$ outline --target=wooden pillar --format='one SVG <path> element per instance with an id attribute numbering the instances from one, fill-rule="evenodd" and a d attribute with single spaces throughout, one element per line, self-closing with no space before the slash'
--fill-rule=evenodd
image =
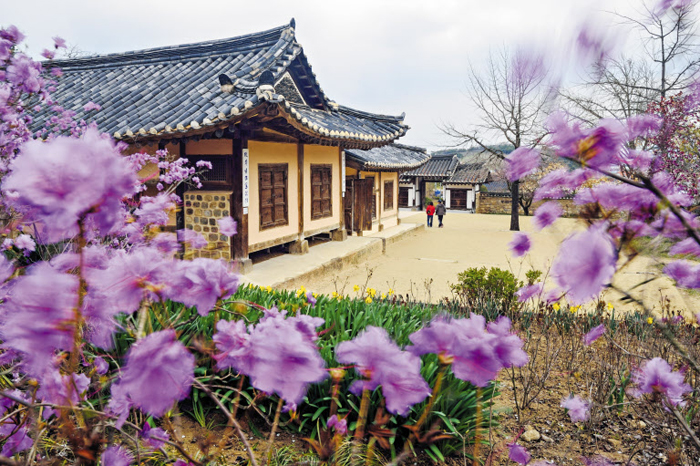
<path id="1" fill-rule="evenodd" d="M 345 227 L 345 200 L 343 196 L 343 184 L 345 181 L 345 171 L 343 165 L 343 151 L 342 147 L 339 147 L 339 172 L 340 176 L 338 180 L 339 181 L 338 202 L 339 224 L 339 229 L 331 231 L 331 241 L 343 241 L 347 239 L 347 231 Z"/>
<path id="2" fill-rule="evenodd" d="M 378 180 L 378 195 L 379 199 L 376 200 L 377 204 L 378 226 L 378 230 L 379 232 L 383 231 L 382 215 L 383 213 L 383 196 L 384 186 L 383 173 L 385 172 L 380 171 L 377 176 Z"/>
<path id="3" fill-rule="evenodd" d="M 293 254 L 304 254 L 309 252 L 308 242 L 304 236 L 304 170 L 304 143 L 297 143 L 297 150 L 298 174 L 298 227 L 298 235 L 297 240 L 290 245 L 289 252 Z"/>
<path id="4" fill-rule="evenodd" d="M 231 256 L 234 261 L 239 263 L 241 267 L 241 272 L 245 273 L 251 269 L 252 263 L 248 256 L 248 218 L 247 207 L 243 208 L 243 195 L 244 175 L 248 177 L 248 186 L 250 186 L 249 174 L 243 174 L 243 150 L 248 148 L 247 143 L 247 139 L 242 135 L 232 139 L 232 184 L 231 215 L 237 224 L 237 234 L 232 237 L 231 246 Z"/>
<path id="5" fill-rule="evenodd" d="M 176 230 L 181 230 L 185 229 L 185 212 L 184 203 L 185 185 L 181 183 L 177 187 L 175 193 L 181 200 L 181 204 L 180 208 L 176 212 Z M 181 141 L 179 149 L 180 154 L 179 155 L 180 158 L 186 158 L 186 143 Z M 160 149 L 160 142 L 159 147 Z"/>

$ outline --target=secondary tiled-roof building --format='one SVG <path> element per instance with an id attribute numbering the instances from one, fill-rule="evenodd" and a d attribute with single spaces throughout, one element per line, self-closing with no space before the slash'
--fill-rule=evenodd
<path id="1" fill-rule="evenodd" d="M 398 207 L 402 201 L 402 191 L 398 191 L 399 173 L 416 169 L 424 165 L 430 158 L 425 149 L 397 144 L 393 144 L 366 150 L 358 149 L 346 149 L 346 182 L 347 188 L 346 197 L 345 224 L 353 226 L 352 230 L 361 234 L 364 231 L 377 231 L 389 226 L 398 224 Z"/>
<path id="2" fill-rule="evenodd" d="M 400 207 L 416 207 L 419 209 L 423 209 L 423 200 L 427 194 L 426 187 L 426 182 L 443 183 L 453 175 L 458 165 L 459 161 L 456 155 L 433 155 L 425 164 L 418 168 L 402 174 L 400 181 Z"/>
<path id="3" fill-rule="evenodd" d="M 466 163 L 464 164 L 459 164 L 452 175 L 448 179 L 444 181 L 445 197 L 445 204 L 448 209 L 461 210 L 468 210 L 474 212 L 476 209 L 476 193 L 480 191 L 480 186 L 488 182 L 491 178 L 491 173 L 484 163 Z"/>
<path id="4" fill-rule="evenodd" d="M 133 151 L 154 151 L 162 147 L 177 156 L 213 162 L 203 191 L 180 191 L 185 203 L 175 227 L 201 231 L 210 242 L 208 248 L 187 252 L 194 256 L 234 259 L 247 265 L 250 253 L 278 245 L 289 245 L 291 251 L 302 252 L 309 247 L 304 238 L 319 234 L 329 234 L 336 239 L 344 239 L 345 229 L 343 197 L 346 173 L 344 149 L 370 149 L 386 145 L 405 134 L 408 128 L 401 116 L 390 116 L 355 110 L 335 103 L 324 93 L 295 35 L 294 20 L 289 24 L 262 32 L 228 39 L 45 63 L 47 67 L 59 66 L 63 72 L 52 95 L 60 104 L 119 140 L 129 143 Z M 239 234 L 229 239 L 217 232 L 216 217 L 230 215 L 237 221 Z M 100 105 L 102 110 L 86 112 L 83 108 L 89 101 Z M 36 115 L 36 124 L 39 128 L 48 115 Z"/>

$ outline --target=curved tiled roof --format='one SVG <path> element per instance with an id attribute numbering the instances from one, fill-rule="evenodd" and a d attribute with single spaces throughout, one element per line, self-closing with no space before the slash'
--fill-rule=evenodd
<path id="1" fill-rule="evenodd" d="M 489 178 L 490 172 L 483 163 L 468 163 L 464 164 L 459 164 L 451 177 L 445 181 L 445 184 L 470 184 L 485 183 Z"/>
<path id="2" fill-rule="evenodd" d="M 363 170 L 389 170 L 393 171 L 408 170 L 414 169 L 419 167 L 428 161 L 429 157 L 425 150 L 421 148 L 397 144 L 391 144 L 385 146 L 373 148 L 368 150 L 350 149 L 345 150 L 346 156 L 350 159 L 361 165 Z"/>
<path id="3" fill-rule="evenodd" d="M 454 172 L 458 164 L 458 158 L 454 155 L 443 155 L 439 156 L 432 156 L 425 164 L 418 168 L 403 174 L 401 179 L 405 179 L 411 177 L 421 177 L 431 179 L 440 179 L 449 178 Z"/>
<path id="4" fill-rule="evenodd" d="M 295 25 L 293 20 L 289 24 L 262 32 L 227 39 L 91 57 L 45 62 L 45 67 L 60 67 L 64 75 L 58 78 L 53 98 L 66 109 L 76 112 L 76 118 L 97 123 L 98 127 L 118 139 L 164 139 L 214 131 L 256 114 L 264 107 L 274 104 L 285 119 L 301 132 L 329 143 L 339 140 L 351 147 L 369 147 L 385 144 L 405 134 L 408 128 L 403 122 L 403 115 L 394 117 L 356 111 L 336 104 L 328 99 L 321 89 L 295 36 Z M 301 103 L 291 103 L 271 87 L 261 92 L 260 75 L 268 70 L 277 83 L 289 70 L 301 81 Z M 50 115 L 46 112 L 35 116 L 35 129 L 39 128 Z M 100 111 L 86 112 L 82 107 L 91 101 L 103 107 Z M 227 87 L 220 84 L 219 75 L 228 75 L 233 85 Z"/>

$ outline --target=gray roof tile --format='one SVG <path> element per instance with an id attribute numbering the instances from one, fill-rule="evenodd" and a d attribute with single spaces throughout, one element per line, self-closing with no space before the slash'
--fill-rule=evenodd
<path id="1" fill-rule="evenodd" d="M 122 139 L 132 139 L 126 134 L 134 133 L 134 137 L 159 139 L 183 136 L 192 131 L 201 132 L 227 125 L 231 119 L 240 120 L 246 112 L 257 112 L 256 107 L 262 105 L 277 105 L 297 129 L 323 141 L 348 147 L 373 147 L 387 144 L 404 135 L 408 128 L 403 122 L 403 116 L 390 116 L 368 113 L 337 105 L 324 94 L 296 38 L 293 23 L 262 32 L 227 39 L 98 56 L 45 62 L 44 67 L 60 67 L 64 74 L 57 81 L 53 98 L 67 109 L 76 112 L 76 118 L 95 122 L 100 129 Z M 311 90 L 304 99 L 308 105 L 295 104 L 274 93 L 257 97 L 256 91 L 260 74 L 270 69 L 277 81 L 289 70 Z M 234 83 L 234 93 L 223 92 L 218 81 L 219 74 L 227 74 Z M 39 130 L 50 115 L 46 112 L 35 115 L 35 129 Z M 99 111 L 85 112 L 82 107 L 92 100 L 103 108 Z M 138 134 L 143 127 L 147 135 Z"/>
<path id="2" fill-rule="evenodd" d="M 410 170 L 418 167 L 425 163 L 430 158 L 425 149 L 397 144 L 391 144 L 385 146 L 372 148 L 368 150 L 354 149 L 346 149 L 345 152 L 348 158 L 361 166 L 363 170 L 384 170 L 397 171 Z"/>
<path id="3" fill-rule="evenodd" d="M 446 184 L 479 184 L 484 183 L 489 180 L 490 172 L 483 163 L 469 163 L 465 164 L 459 164 L 452 176 L 445 181 Z"/>
<path id="4" fill-rule="evenodd" d="M 447 156 L 432 156 L 425 164 L 418 168 L 410 171 L 402 175 L 402 180 L 406 180 L 415 177 L 421 177 L 427 179 L 440 180 L 449 178 L 454 172 L 458 164 L 458 157 L 451 155 Z"/>

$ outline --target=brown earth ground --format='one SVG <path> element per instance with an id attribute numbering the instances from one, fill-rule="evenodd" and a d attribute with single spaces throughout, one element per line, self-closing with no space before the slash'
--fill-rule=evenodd
<path id="1" fill-rule="evenodd" d="M 534 330 L 530 336 L 531 345 L 527 350 L 531 357 L 539 353 L 530 373 L 520 373 L 536 379 L 532 384 L 537 394 L 527 408 L 518 411 L 514 401 L 513 383 L 509 371 L 502 371 L 498 379 L 500 390 L 492 408 L 484 411 L 484 416 L 495 416 L 500 426 L 482 433 L 492 447 L 482 446 L 477 455 L 490 466 L 510 466 L 506 444 L 525 431 L 537 431 L 520 437 L 517 442 L 528 449 L 534 460 L 545 460 L 545 464 L 580 465 L 582 456 L 603 455 L 615 464 L 666 465 L 673 454 L 674 444 L 683 434 L 674 423 L 660 421 L 644 411 L 628 409 L 616 410 L 602 404 L 592 422 L 573 424 L 559 403 L 572 393 L 586 398 L 592 382 L 591 377 L 607 365 L 607 370 L 644 348 L 626 345 L 631 352 L 617 358 L 610 357 L 622 343 L 601 339 L 590 348 L 571 351 L 572 342 L 580 341 L 580 333 L 561 335 Z M 521 229 L 531 235 L 533 246 L 531 252 L 522 260 L 511 258 L 507 247 L 512 238 L 508 216 L 449 213 L 443 229 L 435 227 L 391 245 L 383 256 L 306 287 L 316 292 L 330 294 L 334 291 L 353 296 L 353 285 L 376 288 L 381 293 L 391 288 L 397 293 L 422 301 L 437 302 L 444 296 L 451 296 L 449 285 L 455 281 L 458 273 L 470 267 L 498 267 L 511 270 L 521 278 L 531 267 L 547 272 L 562 239 L 583 226 L 575 219 L 559 219 L 552 228 L 535 233 L 530 217 L 521 217 Z M 628 288 L 651 277 L 657 279 L 635 292 L 658 311 L 663 299 L 672 308 L 698 310 L 699 297 L 676 289 L 671 282 L 660 274 L 664 259 L 654 259 L 647 255 L 638 257 L 617 274 L 615 284 Z M 187 451 L 195 456 L 199 450 L 221 445 L 222 464 L 247 464 L 240 439 L 223 428 L 226 419 L 219 415 L 208 416 L 212 431 L 202 428 L 190 416 L 182 415 L 174 422 L 175 434 Z M 258 453 L 266 450 L 269 424 L 258 417 L 250 421 L 258 427 L 252 429 L 242 422 L 248 438 Z M 275 449 L 288 448 L 300 454 L 308 449 L 298 434 L 282 431 L 277 437 Z M 404 464 L 411 466 L 426 466 L 434 463 L 424 454 L 408 459 Z M 614 303 L 616 311 L 631 309 L 630 305 L 617 301 L 609 291 L 605 299 Z M 463 456 L 446 459 L 449 466 L 472 465 Z M 406 215 L 402 222 L 415 223 L 424 221 L 424 214 Z M 523 379 L 515 381 L 516 392 L 522 393 Z M 542 356 L 556 351 L 559 355 L 548 360 Z"/>
<path id="2" fill-rule="evenodd" d="M 390 289 L 413 300 L 437 303 L 444 297 L 452 296 L 450 284 L 457 282 L 457 274 L 471 267 L 497 267 L 510 270 L 523 280 L 526 271 L 533 268 L 547 273 L 558 252 L 560 242 L 573 232 L 584 227 L 581 221 L 568 218 L 559 219 L 550 228 L 537 232 L 531 223 L 532 217 L 520 217 L 521 230 L 532 238 L 532 248 L 524 258 L 512 258 L 507 244 L 512 240 L 513 232 L 509 231 L 510 216 L 450 212 L 444 217 L 444 228 L 437 228 L 437 218 L 433 227 L 393 244 L 387 248 L 386 254 L 342 271 L 336 275 L 306 285 L 307 289 L 324 294 L 335 292 L 345 295 L 355 296 L 354 286 L 375 288 L 380 294 Z M 663 303 L 674 309 L 693 310 L 693 315 L 700 307 L 700 297 L 678 290 L 671 281 L 660 273 L 664 261 L 643 254 L 617 272 L 614 285 L 626 290 L 652 277 L 656 280 L 634 290 L 635 297 L 643 298 L 647 306 L 660 310 Z M 602 297 L 607 301 L 611 301 L 617 310 L 629 310 L 632 305 L 618 301 L 620 295 L 608 290 Z M 424 213 L 401 212 L 401 223 L 420 223 L 425 221 Z M 554 287 L 553 280 L 547 279 L 548 288 Z"/>

